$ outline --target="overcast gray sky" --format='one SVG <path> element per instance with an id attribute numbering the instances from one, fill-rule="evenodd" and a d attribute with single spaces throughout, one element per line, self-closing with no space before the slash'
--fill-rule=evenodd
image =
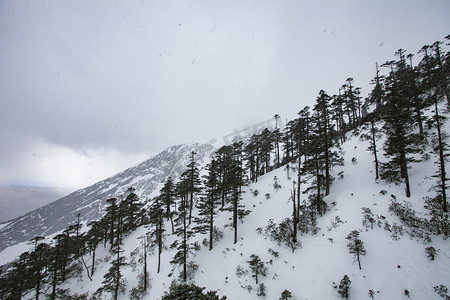
<path id="1" fill-rule="evenodd" d="M 334 95 L 347 77 L 354 77 L 356 85 L 361 87 L 363 98 L 368 94 L 376 63 L 393 59 L 395 51 L 400 48 L 416 53 L 422 46 L 444 38 L 450 31 L 450 0 L 305 1 L 255 0 L 215 1 L 211 0 L 185 1 L 96 1 L 30 0 L 12 1 L 0 0 L 0 184 L 30 184 L 79 188 L 94 183 L 141 161 L 173 144 L 188 142 L 206 142 L 214 138 L 220 141 L 229 133 L 272 118 L 277 112 L 284 120 L 294 118 L 300 109 L 314 102 L 320 89 Z"/>

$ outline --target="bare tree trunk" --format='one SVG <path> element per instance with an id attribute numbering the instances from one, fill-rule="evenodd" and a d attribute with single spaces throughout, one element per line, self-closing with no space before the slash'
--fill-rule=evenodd
<path id="1" fill-rule="evenodd" d="M 376 139 L 376 135 L 374 123 L 373 117 L 372 116 L 371 123 L 372 142 L 374 158 L 376 175 L 376 180 L 380 179 L 379 178 L 379 165 L 377 157 Z"/>

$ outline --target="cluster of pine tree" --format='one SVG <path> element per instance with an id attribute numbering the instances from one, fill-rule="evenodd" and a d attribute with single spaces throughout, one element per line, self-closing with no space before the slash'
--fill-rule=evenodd
<path id="1" fill-rule="evenodd" d="M 193 153 L 184 173 L 177 179 L 167 178 L 157 197 L 149 200 L 146 209 L 131 188 L 120 202 L 117 198 L 109 199 L 104 218 L 90 224 L 90 230 L 82 231 L 80 221 L 55 237 L 52 245 L 38 241 L 42 238 L 36 237 L 34 250 L 22 254 L 1 277 L 0 298 L 17 299 L 34 289 L 37 298 L 45 288 L 50 299 L 57 299 L 58 285 L 84 267 L 89 279 L 95 273 L 95 251 L 102 242 L 105 247 L 109 246 L 113 257 L 110 268 L 104 277 L 103 286 L 97 293 L 110 292 L 115 300 L 126 285 L 121 270 L 128 264 L 122 250 L 123 237 L 144 224 L 148 229 L 144 244 L 144 252 L 153 247 L 158 254 L 158 274 L 161 268 L 161 254 L 166 248 L 164 243 L 168 235 L 174 235 L 178 238 L 169 246 L 176 251 L 170 263 L 181 268 L 180 279 L 185 283 L 189 278 L 190 258 L 196 246 L 192 238 L 197 234 L 206 234 L 205 244 L 211 251 L 221 231 L 215 226 L 215 219 L 219 211 L 229 212 L 233 231 L 233 243 L 237 243 L 239 221 L 249 213 L 241 202 L 243 192 L 242 187 L 251 182 L 257 182 L 260 176 L 280 166 L 297 171 L 291 194 L 292 214 L 281 225 L 272 224 L 271 231 L 278 241 L 287 240 L 293 251 L 297 242 L 298 230 L 302 233 L 315 232 L 316 218 L 326 213 L 327 205 L 323 198 L 330 193 L 331 185 L 334 179 L 331 173 L 332 168 L 343 163 L 338 146 L 346 141 L 346 134 L 364 123 L 371 127 L 370 149 L 374 157 L 376 180 L 380 178 L 404 184 L 407 198 L 411 193 L 408 171 L 411 163 L 417 160 L 417 155 L 426 145 L 431 143 L 439 157 L 437 174 L 436 197 L 430 198 L 427 204 L 432 212 L 434 224 L 441 229 L 440 233 L 448 234 L 448 205 L 446 197 L 446 179 L 445 162 L 447 154 L 446 134 L 441 130 L 443 119 L 438 109 L 440 99 L 445 99 L 450 107 L 450 99 L 448 90 L 450 70 L 450 54 L 443 52 L 440 41 L 430 46 L 424 46 L 419 52 L 422 56 L 420 62 L 414 67 L 412 54 L 406 55 L 404 50 L 399 50 L 396 54 L 398 58 L 381 65 L 387 69 L 387 74 L 382 76 L 378 67 L 373 81 L 374 87 L 369 96 L 363 102 L 359 88 L 355 86 L 353 78 L 347 78 L 336 95 L 330 95 L 321 89 L 313 108 L 305 107 L 298 114 L 298 118 L 288 122 L 282 131 L 278 126 L 279 115 L 274 116 L 276 124 L 274 131 L 266 128 L 242 141 L 223 146 L 213 154 L 202 178 L 200 174 L 200 166 Z M 382 147 L 389 161 L 384 163 L 378 161 L 379 146 L 377 142 L 379 133 L 386 135 L 386 141 Z M 424 108 L 434 105 L 434 115 L 431 119 L 424 116 Z M 147 264 L 144 266 L 144 293 L 148 286 Z M 86 264 L 84 256 L 89 256 L 91 261 Z M 308 182 L 307 188 L 301 189 L 304 182 Z M 435 135 L 429 135 L 434 127 Z"/>
<path id="2" fill-rule="evenodd" d="M 46 293 L 47 299 L 68 299 L 68 291 L 58 287 L 69 278 L 80 275 L 84 268 L 89 278 L 94 274 L 96 259 L 95 255 L 97 247 L 102 243 L 109 246 L 115 257 L 112 262 L 110 269 L 104 278 L 104 285 L 101 290 L 111 291 L 116 300 L 121 287 L 123 288 L 123 279 L 120 268 L 127 264 L 121 248 L 124 235 L 129 234 L 144 223 L 144 211 L 138 197 L 131 187 L 121 201 L 116 198 L 107 199 L 109 205 L 103 218 L 89 224 L 90 229 L 86 231 L 82 230 L 82 225 L 79 215 L 76 224 L 69 226 L 61 233 L 54 237 L 52 243 L 43 242 L 44 237 L 35 237 L 32 241 L 35 247 L 31 251 L 25 252 L 20 255 L 18 260 L 14 261 L 6 272 L 0 278 L 0 299 L 20 299 L 24 295 L 34 291 L 35 299 L 39 299 L 40 295 Z M 85 261 L 85 257 L 89 257 L 90 263 Z M 80 296 L 80 300 L 87 296 Z"/>

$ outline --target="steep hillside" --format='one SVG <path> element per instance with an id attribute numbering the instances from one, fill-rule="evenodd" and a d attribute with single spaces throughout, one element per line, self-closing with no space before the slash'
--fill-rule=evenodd
<path id="1" fill-rule="evenodd" d="M 419 217 L 427 217 L 423 197 L 430 196 L 435 179 L 431 177 L 435 172 L 436 155 L 429 150 L 430 158 L 414 164 L 410 169 L 412 196 L 406 199 L 403 186 L 375 180 L 372 154 L 367 149 L 370 143 L 360 138 L 362 133 L 369 133 L 368 129 L 361 128 L 347 134 L 347 141 L 341 147 L 345 165 L 334 168 L 333 174 L 336 179 L 332 186 L 330 195 L 325 198 L 329 210 L 317 222 L 318 232 L 300 235 L 301 247 L 293 251 L 285 245 L 276 243 L 266 236 L 263 230 L 271 219 L 278 223 L 292 215 L 291 189 L 297 174 L 295 169 L 290 169 L 290 179 L 285 168 L 276 169 L 259 178 L 258 182 L 245 187 L 242 202 L 251 212 L 239 225 L 238 233 L 239 241 L 233 245 L 233 231 L 230 225 L 231 212 L 222 211 L 217 218 L 216 225 L 223 233 L 223 238 L 215 244 L 214 249 L 210 251 L 205 245 L 189 258 L 198 268 L 190 281 L 209 290 L 215 290 L 231 299 L 279 299 L 282 291 L 286 289 L 293 293 L 292 299 L 340 299 L 337 286 L 346 274 L 351 281 L 349 299 L 442 299 L 433 288 L 441 285 L 450 286 L 450 250 L 448 241 L 441 235 L 420 235 L 420 230 L 408 227 L 388 207 L 394 202 L 409 201 Z M 170 263 L 175 253 L 171 248 L 162 252 L 162 266 L 160 274 L 156 273 L 157 257 L 154 251 L 148 258 L 151 287 L 144 299 L 159 299 L 178 276 L 180 269 L 174 269 Z M 131 290 L 138 282 L 137 277 L 142 269 L 142 238 L 150 229 L 141 227 L 125 239 L 124 254 L 130 265 L 122 270 L 127 281 L 126 290 L 118 299 L 129 299 Z M 74 293 L 93 293 L 102 285 L 103 277 L 109 268 L 112 257 L 107 248 L 101 247 L 97 254 L 99 264 L 91 282 L 84 273 L 81 278 L 73 279 L 62 286 Z M 349 253 L 347 236 L 354 230 L 358 231 L 366 252 L 361 258 L 361 271 L 353 254 Z M 248 262 L 252 254 L 259 256 L 267 269 L 266 276 L 259 275 L 258 286 L 252 276 Z M 431 261 L 428 257 L 425 249 L 431 246 L 437 250 L 435 260 Z M 260 282 L 266 286 L 266 297 L 256 296 Z M 170 245 L 176 238 L 172 234 L 167 238 L 166 245 Z M 193 239 L 201 244 L 206 236 L 198 235 Z M 274 188 L 274 177 L 281 186 L 280 190 Z M 102 299 L 110 299 L 110 294 L 105 292 Z M 364 222 L 364 216 L 374 222 Z M 302 184 L 302 192 L 309 186 Z M 306 199 L 308 195 L 302 194 L 302 199 Z"/>
<path id="2" fill-rule="evenodd" d="M 93 185 L 75 192 L 54 202 L 50 203 L 27 214 L 0 226 L 0 251 L 21 242 L 28 241 L 37 236 L 48 236 L 64 229 L 69 225 L 76 222 L 78 213 L 82 222 L 86 224 L 101 217 L 104 213 L 103 209 L 108 198 L 120 196 L 129 187 L 134 187 L 138 195 L 143 200 L 150 196 L 157 186 L 169 176 L 175 177 L 180 175 L 190 158 L 192 151 L 197 152 L 196 156 L 199 161 L 205 160 L 214 149 L 211 145 L 201 144 L 182 144 L 168 148 L 157 155 L 137 165 Z"/>

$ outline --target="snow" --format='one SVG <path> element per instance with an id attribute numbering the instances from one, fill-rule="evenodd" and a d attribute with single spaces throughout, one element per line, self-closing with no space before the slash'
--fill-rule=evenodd
<path id="1" fill-rule="evenodd" d="M 32 245 L 28 242 L 22 242 L 7 248 L 0 252 L 0 265 L 3 265 L 8 263 L 14 260 L 22 253 L 28 251 L 32 248 Z"/>
<path id="2" fill-rule="evenodd" d="M 6 223 L 0 224 L 0 230 L 6 227 L 11 223 L 8 222 Z"/>
<path id="3" fill-rule="evenodd" d="M 278 299 L 285 288 L 293 293 L 293 299 L 340 299 L 335 286 L 347 274 L 351 280 L 350 299 L 368 299 L 369 290 L 375 291 L 375 299 L 406 299 L 405 290 L 409 291 L 411 299 L 442 299 L 432 287 L 443 284 L 450 288 L 450 249 L 448 241 L 441 236 L 432 236 L 432 242 L 428 245 L 423 239 L 411 238 L 406 232 L 395 239 L 391 238 L 392 233 L 375 224 L 372 229 L 364 227 L 362 208 L 370 208 L 374 216 L 383 217 L 383 222 L 401 225 L 399 218 L 391 213 L 388 208 L 393 194 L 399 203 L 405 200 L 409 201 L 420 217 L 426 216 L 423 197 L 430 195 L 430 189 L 436 179 L 430 178 L 436 171 L 435 154 L 428 160 L 413 164 L 410 170 L 412 197 L 406 198 L 403 185 L 397 185 L 375 180 L 373 157 L 368 150 L 369 142 L 360 140 L 359 135 L 348 134 L 348 141 L 341 146 L 345 162 L 344 166 L 334 168 L 335 181 L 331 187 L 331 194 L 325 198 L 330 210 L 318 220 L 319 233 L 300 236 L 301 247 L 293 252 L 285 246 L 280 246 L 264 236 L 256 233 L 257 228 L 266 226 L 269 219 L 279 222 L 292 214 L 292 204 L 289 200 L 291 188 L 297 172 L 291 172 L 292 179 L 288 179 L 282 167 L 259 178 L 258 182 L 245 187 L 242 202 L 252 212 L 239 224 L 238 233 L 239 239 L 237 244 L 233 245 L 233 230 L 229 225 L 231 212 L 221 212 L 216 219 L 216 225 L 224 232 L 224 236 L 210 252 L 205 246 L 190 259 L 199 265 L 193 282 L 210 290 L 218 290 L 220 295 L 225 295 L 230 299 L 257 299 L 255 279 L 249 274 L 238 277 L 235 270 L 239 266 L 249 271 L 247 262 L 252 254 L 258 255 L 268 268 L 267 276 L 258 278 L 267 287 L 265 299 Z M 148 261 L 151 280 L 151 287 L 144 299 L 159 299 L 177 276 L 179 269 L 169 278 L 172 268 L 169 262 L 175 253 L 168 248 L 162 255 L 161 273 L 156 274 L 157 254 L 150 255 Z M 82 280 L 72 279 L 62 287 L 69 287 L 73 293 L 93 292 L 102 285 L 103 277 L 109 267 L 109 250 L 99 245 L 97 268 L 91 282 L 84 273 Z M 345 238 L 352 230 L 358 230 L 367 252 L 361 259 L 362 271 L 346 247 L 349 241 Z M 143 236 L 148 229 L 141 227 L 125 239 L 124 252 L 129 262 L 131 258 L 130 253 L 136 249 L 142 250 L 139 237 Z M 130 266 L 123 271 L 127 281 L 127 293 L 121 295 L 119 299 L 129 299 L 129 292 L 137 281 L 137 276 L 143 265 L 138 263 L 135 270 Z M 0 253 L 1 262 L 6 260 L 24 249 L 25 242 Z M 429 261 L 424 250 L 430 245 L 438 250 L 436 261 Z M 273 177 L 277 176 L 282 187 L 278 192 L 273 188 Z M 280 253 L 278 258 L 268 252 L 269 248 Z M 175 237 L 169 236 L 165 245 L 170 245 Z M 336 174 L 342 171 L 345 176 L 340 180 Z M 202 242 L 204 236 L 196 236 L 194 240 Z M 382 139 L 379 143 L 380 159 L 384 159 L 381 154 Z M 271 199 L 266 199 L 265 193 L 271 193 Z M 257 189 L 260 195 L 254 196 L 252 192 Z M 343 223 L 335 223 L 337 217 Z M 302 200 L 308 196 L 301 194 Z M 302 191 L 308 186 L 302 185 Z M 409 230 L 403 225 L 404 231 Z M 168 223 L 166 229 L 170 231 Z M 249 285 L 253 290 L 249 292 Z M 103 297 L 108 300 L 109 295 Z M 447 124 L 446 131 L 450 129 Z"/>

